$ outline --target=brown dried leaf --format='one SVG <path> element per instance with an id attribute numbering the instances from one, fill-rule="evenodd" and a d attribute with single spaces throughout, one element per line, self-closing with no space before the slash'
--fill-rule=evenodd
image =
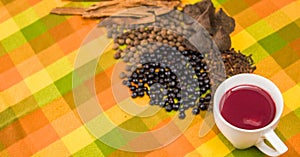
<path id="1" fill-rule="evenodd" d="M 199 7 L 195 5 L 187 4 L 189 5 L 187 5 L 183 8 L 183 12 L 187 15 L 192 17 L 195 18 L 199 15 L 201 14 Z"/>
<path id="2" fill-rule="evenodd" d="M 213 39 L 221 52 L 222 51 L 228 50 L 231 46 L 231 40 L 229 34 L 226 33 L 222 27 L 219 27 L 219 28 L 216 33 L 213 37 Z"/>
<path id="3" fill-rule="evenodd" d="M 214 23 L 213 25 L 214 19 L 215 9 L 211 1 L 209 0 L 204 0 L 202 1 L 197 3 L 193 5 L 189 5 L 185 6 L 184 11 L 184 13 L 192 17 L 198 21 L 202 26 L 208 30 L 210 34 L 213 34 L 215 31 L 213 27 Z"/>
<path id="4" fill-rule="evenodd" d="M 209 8 L 207 8 L 196 20 L 209 32 L 211 33 L 212 29 L 211 28 L 211 20 L 209 14 Z"/>
<path id="5" fill-rule="evenodd" d="M 215 14 L 215 9 L 212 2 L 210 1 L 212 0 L 202 0 L 202 1 L 195 4 L 195 7 L 196 5 L 199 9 L 200 13 L 202 13 L 208 9 L 206 8 L 211 8 L 212 13 L 211 11 L 210 13 L 211 15 L 209 16 L 213 16 L 214 12 Z"/>
<path id="6" fill-rule="evenodd" d="M 235 26 L 235 22 L 233 18 L 227 15 L 222 9 L 221 7 L 218 12 L 215 14 L 216 22 L 220 27 L 221 25 L 223 29 L 226 34 L 229 34 L 234 31 Z"/>

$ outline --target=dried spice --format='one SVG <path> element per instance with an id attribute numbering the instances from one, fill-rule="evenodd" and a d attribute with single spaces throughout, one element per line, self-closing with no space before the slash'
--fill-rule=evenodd
<path id="1" fill-rule="evenodd" d="M 106 26 L 107 30 L 107 36 L 114 39 L 115 43 L 121 46 L 127 45 L 125 48 L 120 48 L 114 47 L 117 51 L 116 50 L 115 58 L 121 57 L 122 52 L 125 56 L 128 52 L 131 52 L 132 47 L 136 47 L 137 50 L 140 51 L 148 50 L 153 51 L 154 49 L 150 43 L 158 43 L 167 44 L 171 46 L 176 46 L 181 51 L 188 49 L 197 51 L 186 47 L 192 47 L 187 40 L 186 36 L 190 36 L 196 31 L 191 29 L 192 26 L 182 24 L 180 20 L 184 17 L 179 11 L 172 11 L 162 15 L 155 16 L 155 21 L 156 22 L 142 25 L 128 24 L 124 23 L 120 24 L 113 23 L 110 22 L 116 18 L 110 18 L 101 23 L 101 26 Z M 124 57 L 125 61 L 129 61 L 127 57 Z M 143 45 L 145 45 L 145 48 L 142 48 Z M 109 22 L 105 21 L 108 20 Z"/>
<path id="2" fill-rule="evenodd" d="M 50 13 L 56 14 L 79 15 L 85 18 L 97 18 L 110 17 L 110 21 L 105 21 L 110 23 L 121 24 L 125 22 L 133 24 L 144 24 L 156 22 L 160 22 L 155 20 L 155 16 L 157 16 L 168 13 L 170 11 L 181 4 L 180 0 L 159 0 L 155 1 L 137 0 L 112 0 L 110 1 L 99 2 L 87 8 L 58 7 L 53 9 Z M 183 9 L 183 13 L 196 19 L 211 35 L 215 41 L 220 51 L 224 51 L 230 49 L 231 43 L 229 34 L 234 30 L 235 24 L 234 19 L 230 17 L 221 9 L 216 12 L 211 0 L 204 0 L 192 5 L 186 5 Z M 116 16 L 116 12 L 122 11 L 122 13 Z M 129 8 L 136 8 L 134 9 L 127 9 Z"/>
<path id="3" fill-rule="evenodd" d="M 208 72 L 208 66 L 204 60 L 204 56 L 202 53 L 198 52 L 188 40 L 186 36 L 191 36 L 195 30 L 192 29 L 192 25 L 190 26 L 182 24 L 180 20 L 183 18 L 181 13 L 177 11 L 172 11 L 162 16 L 156 16 L 156 21 L 150 24 L 140 25 L 112 24 L 106 25 L 108 32 L 108 36 L 114 39 L 113 49 L 117 51 L 115 51 L 114 59 L 122 59 L 126 64 L 125 71 L 121 72 L 119 78 L 125 80 L 124 85 L 128 86 L 132 98 L 141 97 L 148 95 L 150 98 L 150 105 L 158 105 L 165 108 L 166 111 L 178 111 L 181 119 L 185 118 L 185 113 L 187 109 L 192 108 L 192 114 L 199 114 L 201 110 L 206 110 L 208 107 L 210 99 L 210 83 L 211 83 Z M 177 74 L 169 78 L 169 73 L 172 73 L 176 71 L 186 72 L 186 70 L 181 69 L 177 69 L 174 67 L 180 67 L 182 68 L 189 65 L 191 65 L 195 71 L 195 75 L 191 75 L 186 73 L 182 74 Z M 158 89 L 162 90 L 162 88 L 155 89 L 155 86 L 151 86 L 156 83 L 163 85 L 167 88 L 165 96 L 157 91 Z M 177 87 L 176 76 L 179 76 L 181 81 L 181 85 Z M 173 55 L 175 52 L 179 52 L 183 55 L 177 57 Z M 190 59 L 186 61 L 179 60 L 184 56 Z M 177 95 L 183 88 L 187 91 L 182 91 L 184 95 Z M 173 66 L 177 63 L 183 63 L 183 66 Z M 197 85 L 191 88 L 190 84 Z M 190 82 L 195 79 L 194 83 Z M 163 97 L 166 99 L 159 100 Z M 168 64 L 172 66 L 165 66 Z M 189 91 L 193 89 L 196 91 Z M 171 70 L 175 68 L 175 71 Z"/>
<path id="4" fill-rule="evenodd" d="M 221 8 L 215 14 L 215 9 L 212 4 L 211 0 L 204 0 L 193 5 L 186 5 L 182 11 L 188 15 L 189 15 L 197 20 L 202 26 L 208 30 L 214 41 L 218 47 L 222 54 L 222 59 L 223 59 L 226 71 L 226 76 L 229 77 L 237 74 L 244 73 L 253 73 L 256 68 L 252 59 L 251 55 L 247 56 L 243 55 L 239 50 L 238 52 L 231 48 L 231 40 L 229 35 L 234 31 L 235 26 L 235 22 L 233 18 L 228 16 Z"/>
<path id="5" fill-rule="evenodd" d="M 222 58 L 225 66 L 227 78 L 233 76 L 237 74 L 244 73 L 253 73 L 256 68 L 256 67 L 252 58 L 252 55 L 247 56 L 243 54 L 239 51 L 235 51 L 234 49 L 229 49 L 231 50 L 227 50 L 222 53 Z"/>
<path id="6" fill-rule="evenodd" d="M 166 78 L 165 73 L 156 73 L 157 69 L 161 70 L 160 64 L 151 65 L 157 61 L 153 59 L 150 65 L 143 61 L 145 57 L 154 58 L 158 48 L 167 45 L 174 48 L 180 52 L 192 52 L 191 56 L 196 56 L 203 55 L 189 42 L 189 37 L 196 32 L 192 24 L 190 19 L 183 14 L 177 11 L 171 11 L 161 15 L 155 15 L 155 21 L 150 23 L 140 25 L 119 23 L 119 24 L 111 22 L 114 18 L 108 23 L 101 24 L 106 27 L 108 31 L 108 37 L 114 38 L 115 59 L 121 59 L 127 64 L 124 72 L 120 73 L 120 78 L 126 80 L 128 88 L 132 91 L 132 98 L 141 97 L 148 95 L 150 98 L 150 104 L 154 105 L 158 105 L 165 108 L 167 112 L 174 110 L 179 112 L 179 118 L 185 118 L 185 110 L 189 108 L 187 102 L 178 102 L 179 97 L 174 96 L 161 101 L 157 101 L 155 96 L 151 96 L 150 87 L 153 83 L 158 83 L 163 84 L 167 82 L 162 78 Z M 234 20 L 226 15 L 221 9 L 215 13 L 215 9 L 210 1 L 203 1 L 203 3 L 198 3 L 189 6 L 194 9 L 188 11 L 196 10 L 202 16 L 197 16 L 197 20 L 209 31 L 209 36 L 196 36 L 200 42 L 201 47 L 205 47 L 203 44 L 211 45 L 203 39 L 210 38 L 214 40 L 216 44 L 221 50 L 222 58 L 225 64 L 226 74 L 229 77 L 241 73 L 252 72 L 256 69 L 250 56 L 246 56 L 229 48 L 231 47 L 231 42 L 229 34 L 234 30 Z M 215 83 L 208 77 L 209 71 L 206 63 L 194 63 L 191 61 L 191 65 L 195 65 L 194 69 L 205 69 L 198 77 L 200 96 L 196 96 L 198 99 L 190 105 L 193 114 L 199 114 L 200 110 L 205 110 L 209 108 L 210 94 L 206 96 L 202 95 L 210 89 L 210 85 Z M 154 66 L 154 70 L 148 70 L 147 66 Z M 221 64 L 213 63 L 214 69 Z M 172 70 L 164 67 L 164 71 L 168 71 L 172 72 Z M 171 59 L 178 62 L 175 57 Z M 160 92 L 159 96 L 164 96 Z M 171 95 L 176 93 L 169 92 Z M 166 83 L 166 87 L 170 86 Z M 149 74 L 151 78 L 148 78 Z"/>
<path id="7" fill-rule="evenodd" d="M 210 91 L 210 87 L 216 83 L 208 77 L 210 72 L 207 63 L 217 68 L 221 68 L 219 62 L 213 63 L 209 60 L 203 61 L 203 53 L 214 53 L 210 50 L 208 38 L 213 40 L 221 52 L 226 71 L 226 78 L 241 73 L 252 73 L 256 68 L 251 56 L 246 56 L 239 52 L 231 49 L 231 40 L 229 35 L 234 31 L 235 23 L 234 19 L 226 14 L 221 8 L 217 11 L 210 0 L 204 0 L 192 5 L 186 5 L 181 12 L 173 8 L 181 4 L 179 0 L 159 0 L 155 1 L 133 0 L 113 0 L 109 1 L 100 2 L 87 8 L 55 8 L 50 12 L 56 14 L 65 14 L 80 15 L 85 18 L 97 18 L 110 17 L 103 21 L 98 25 L 107 27 L 107 38 L 113 38 L 114 42 L 113 48 L 115 51 L 114 58 L 123 60 L 126 64 L 125 71 L 121 72 L 119 76 L 132 93 L 132 98 L 147 95 L 151 98 L 150 104 L 164 107 L 168 112 L 174 110 L 179 112 L 179 118 L 183 119 L 185 116 L 185 109 L 192 108 L 192 114 L 199 114 L 200 110 L 205 110 L 209 107 L 209 103 L 211 99 Z M 170 57 L 169 53 L 174 53 L 178 52 L 190 59 L 186 62 L 191 64 L 196 73 L 195 79 L 198 81 L 196 93 L 187 93 L 181 97 L 192 97 L 192 101 L 184 101 L 177 95 L 181 88 L 177 88 L 176 76 L 172 78 L 168 76 L 175 72 L 165 65 L 157 64 L 155 60 L 145 62 L 145 58 L 154 59 L 163 58 L 163 54 L 171 59 L 169 62 L 174 64 L 181 61 L 176 59 L 181 57 Z M 194 28 L 193 23 L 195 19 L 198 22 L 208 31 L 207 35 L 194 36 L 194 35 L 203 28 Z M 149 87 L 155 83 L 158 83 L 169 89 L 163 94 L 156 90 L 162 90 L 162 87 L 150 89 Z M 201 41 L 200 46 L 201 50 L 196 49 L 190 41 L 194 40 L 190 37 L 197 38 L 196 41 Z M 166 99 L 159 101 L 153 95 L 153 94 Z M 187 81 L 194 79 L 192 78 L 180 78 Z M 213 73 L 214 76 L 220 76 L 216 73 Z M 189 76 L 191 75 L 185 74 L 180 76 Z M 176 87 L 175 92 L 172 86 Z M 121 13 L 115 14 L 120 11 Z"/>
<path id="8" fill-rule="evenodd" d="M 119 12 L 119 11 L 123 11 L 123 16 L 127 17 L 144 18 L 149 15 L 148 13 L 145 17 L 145 12 L 146 11 L 142 10 L 135 12 L 130 12 L 126 13 L 125 9 L 143 6 L 148 6 L 152 8 L 158 8 L 151 10 L 156 14 L 162 14 L 166 13 L 166 9 L 163 11 L 157 7 L 169 8 L 172 9 L 180 4 L 180 0 L 159 0 L 155 1 L 139 0 L 112 0 L 110 1 L 99 2 L 95 4 L 94 4 L 87 8 L 62 7 L 58 7 L 53 9 L 50 13 L 54 14 L 65 15 L 80 15 L 85 18 L 100 18 L 112 16 Z"/>

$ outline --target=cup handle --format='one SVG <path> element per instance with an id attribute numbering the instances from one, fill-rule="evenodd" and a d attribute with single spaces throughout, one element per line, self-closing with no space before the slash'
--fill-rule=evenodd
<path id="1" fill-rule="evenodd" d="M 278 156 L 284 153 L 288 150 L 287 146 L 282 142 L 272 129 L 270 129 L 270 130 L 264 133 L 261 140 L 256 144 L 256 147 L 261 151 L 267 155 L 272 156 Z M 265 138 L 271 144 L 273 148 L 272 148 L 265 143 Z"/>

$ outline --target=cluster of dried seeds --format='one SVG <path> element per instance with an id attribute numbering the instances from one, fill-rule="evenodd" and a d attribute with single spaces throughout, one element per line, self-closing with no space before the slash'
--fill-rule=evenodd
<path id="1" fill-rule="evenodd" d="M 157 16 L 155 23 L 139 25 L 120 25 L 114 24 L 106 26 L 108 38 L 113 38 L 114 42 L 113 48 L 115 51 L 114 58 L 123 60 L 126 64 L 125 71 L 120 73 L 120 78 L 124 80 L 124 84 L 130 89 L 132 98 L 141 97 L 148 95 L 150 98 L 150 105 L 158 105 L 166 109 L 166 111 L 179 111 L 179 118 L 185 118 L 185 110 L 192 108 L 192 113 L 196 115 L 202 110 L 207 110 L 211 98 L 210 93 L 210 79 L 208 73 L 208 67 L 204 60 L 204 56 L 201 52 L 192 51 L 196 49 L 189 42 L 187 37 L 192 35 L 195 31 L 189 23 L 182 20 L 186 17 L 180 12 L 176 11 L 172 11 L 162 16 Z M 193 73 L 190 73 L 185 68 L 190 65 Z M 166 93 L 160 93 L 165 89 Z M 182 62 L 183 59 L 187 60 Z"/>
<path id="2" fill-rule="evenodd" d="M 207 65 L 206 62 L 213 66 L 212 68 L 216 68 L 218 63 L 209 63 L 213 61 L 204 59 L 203 52 L 199 52 L 189 41 L 189 37 L 197 32 L 191 20 L 190 16 L 196 19 L 209 33 L 208 35 L 216 44 L 221 52 L 222 58 L 226 71 L 226 78 L 241 73 L 252 73 L 255 69 L 251 56 L 246 56 L 241 53 L 231 49 L 231 43 L 229 35 L 234 29 L 235 24 L 233 19 L 225 14 L 221 9 L 216 13 L 214 8 L 210 0 L 204 0 L 193 5 L 187 5 L 183 10 L 184 13 L 174 10 L 159 16 L 155 16 L 155 20 L 153 23 L 139 24 L 117 24 L 109 23 L 105 25 L 107 29 L 107 36 L 114 39 L 113 49 L 115 50 L 114 58 L 123 60 L 126 64 L 125 71 L 120 73 L 120 78 L 124 80 L 123 84 L 127 86 L 131 92 L 132 98 L 141 97 L 148 95 L 150 98 L 150 104 L 162 106 L 168 111 L 179 111 L 179 118 L 185 118 L 185 110 L 192 108 L 192 114 L 199 114 L 200 110 L 206 110 L 211 100 L 210 90 L 211 86 L 214 82 L 209 77 L 210 70 Z M 174 70 L 175 63 L 181 63 L 180 56 L 174 56 L 174 52 L 186 57 L 186 63 L 191 66 L 195 75 L 183 74 L 175 74 L 179 71 L 186 71 L 184 70 Z M 160 64 L 165 60 L 169 66 Z M 196 85 L 190 82 L 195 78 Z M 182 89 L 186 90 L 195 89 L 194 91 L 182 91 Z M 191 86 L 180 82 L 191 83 Z M 198 39 L 198 41 L 204 41 L 200 39 L 207 37 L 207 36 Z M 214 73 L 210 75 L 219 75 Z M 183 100 L 187 98 L 190 100 Z"/>
<path id="3" fill-rule="evenodd" d="M 53 9 L 51 13 L 55 14 L 70 15 L 79 15 L 85 18 L 94 18 L 96 19 L 108 17 L 98 25 L 107 27 L 107 38 L 113 38 L 114 42 L 113 48 L 115 51 L 114 58 L 123 60 L 126 64 L 125 70 L 119 74 L 120 78 L 124 80 L 124 84 L 130 89 L 132 98 L 147 95 L 150 97 L 150 104 L 162 106 L 168 111 L 179 111 L 179 118 L 183 119 L 185 116 L 185 110 L 189 108 L 193 108 L 192 113 L 197 114 L 202 110 L 206 110 L 211 100 L 210 88 L 219 82 L 223 79 L 222 74 L 211 72 L 207 65 L 210 65 L 212 69 L 223 72 L 220 62 L 212 60 L 205 60 L 204 54 L 212 57 L 208 40 L 202 40 L 209 38 L 216 44 L 221 53 L 226 72 L 226 78 L 241 73 L 252 73 L 256 68 L 252 59 L 251 55 L 247 56 L 238 51 L 231 49 L 231 42 L 230 35 L 233 31 L 235 26 L 235 22 L 233 18 L 229 16 L 220 8 L 217 12 L 210 0 L 206 0 L 190 5 L 184 6 L 182 11 L 178 11 L 175 7 L 180 7 L 182 4 L 180 0 L 157 0 L 153 1 L 137 0 L 109 0 L 97 3 L 87 8 L 59 7 Z M 192 36 L 198 32 L 200 28 L 195 28 L 195 21 L 201 24 L 202 27 L 208 31 L 207 35 L 201 36 Z M 188 74 L 186 70 L 174 68 L 175 63 L 182 63 L 181 68 L 190 66 L 194 75 Z M 189 42 L 193 40 L 191 36 L 197 38 L 196 41 L 201 41 L 197 50 L 194 45 Z M 209 78 L 209 74 L 213 75 L 214 79 Z M 178 71 L 185 72 L 178 75 Z M 122 13 L 116 15 L 120 10 Z M 176 53 L 181 55 L 176 57 Z M 202 49 L 198 50 L 200 46 Z M 183 100 L 186 98 L 190 100 Z"/>

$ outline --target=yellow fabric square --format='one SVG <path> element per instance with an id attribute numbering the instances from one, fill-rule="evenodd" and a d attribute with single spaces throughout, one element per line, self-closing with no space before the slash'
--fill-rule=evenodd
<path id="1" fill-rule="evenodd" d="M 259 21 L 254 24 L 253 24 L 247 28 L 245 29 L 257 40 L 259 40 L 273 33 L 274 31 L 270 25 L 264 20 L 261 20 Z"/>
<path id="2" fill-rule="evenodd" d="M 0 41 L 6 38 L 19 30 L 19 28 L 15 22 L 11 17 L 10 19 L 9 19 L 2 23 L 0 23 Z"/>
<path id="3" fill-rule="evenodd" d="M 2 93 L 0 93 L 0 113 L 5 110 L 9 107 L 5 101 L 4 101 Z"/>
<path id="4" fill-rule="evenodd" d="M 202 154 L 201 156 L 197 150 L 195 150 L 185 155 L 185 157 L 202 157 Z"/>
<path id="5" fill-rule="evenodd" d="M 288 114 L 293 110 L 289 109 L 289 106 L 288 108 L 285 104 L 283 110 L 281 117 L 283 117 Z M 284 101 L 284 103 L 285 103 L 285 102 Z"/>
<path id="6" fill-rule="evenodd" d="M 246 31 L 244 30 L 239 33 L 233 36 L 232 37 L 232 47 L 233 47 L 242 51 L 243 50 L 244 50 L 249 47 L 257 41 Z"/>
<path id="7" fill-rule="evenodd" d="M 39 17 L 37 13 L 35 12 L 33 8 L 30 8 L 26 10 L 15 16 L 14 17 L 15 22 L 17 23 L 20 28 L 23 28 L 34 22 L 39 19 Z"/>
<path id="8" fill-rule="evenodd" d="M 55 157 L 53 156 L 58 157 L 69 156 L 71 155 L 68 150 L 65 146 L 63 142 L 60 140 L 58 141 L 56 141 L 50 145 L 39 151 L 32 156 L 35 157 Z"/>
<path id="9" fill-rule="evenodd" d="M 66 56 L 68 59 L 71 65 L 74 65 L 76 60 L 74 59 L 76 59 L 78 50 L 72 52 Z"/>
<path id="10" fill-rule="evenodd" d="M 294 110 L 298 108 L 299 108 L 300 101 L 299 97 L 300 93 L 300 86 L 298 85 L 297 85 L 293 87 L 287 91 L 283 93 L 283 96 L 285 104 L 289 109 Z"/>
<path id="11" fill-rule="evenodd" d="M 299 18 L 299 14 L 296 13 L 300 11 L 300 1 L 294 1 L 296 2 L 292 2 L 281 9 L 281 11 L 287 15 L 292 21 L 293 19 L 293 21 L 298 19 Z"/>
<path id="12" fill-rule="evenodd" d="M 72 71 L 72 66 L 68 60 L 68 58 L 64 57 L 54 63 L 50 65 L 46 68 L 49 74 L 52 78 L 54 81 L 59 79 L 60 78 L 64 76 Z"/>
<path id="13" fill-rule="evenodd" d="M 217 157 L 226 156 L 230 151 L 226 146 L 218 137 L 219 136 L 216 136 L 207 142 L 203 144 L 199 147 L 197 149 L 198 153 L 205 157 Z"/>
<path id="14" fill-rule="evenodd" d="M 112 122 L 116 124 L 117 125 L 118 125 L 133 117 L 133 116 L 129 114 L 124 111 L 118 106 L 114 105 L 116 106 L 111 107 L 109 110 L 105 111 L 105 112 Z"/>
<path id="15" fill-rule="evenodd" d="M 6 90 L 2 92 L 2 98 L 6 100 L 5 101 L 8 106 L 12 106 L 29 96 L 31 95 L 31 91 L 30 91 L 24 81 L 18 83 Z"/>
<path id="16" fill-rule="evenodd" d="M 63 137 L 62 140 L 70 152 L 72 154 L 73 154 L 91 143 L 96 139 L 90 134 L 89 133 L 84 126 L 83 126 Z"/>
<path id="17" fill-rule="evenodd" d="M 36 5 L 32 7 L 39 16 L 42 17 L 49 14 L 49 10 L 53 9 L 54 8 L 58 6 L 56 5 L 55 1 L 40 1 L 40 2 L 36 4 Z"/>
<path id="18" fill-rule="evenodd" d="M 32 75 L 25 79 L 25 81 L 28 87 L 31 91 L 33 93 L 35 93 L 40 90 L 44 88 L 53 82 L 51 78 L 48 74 L 46 70 L 44 69 Z"/>
<path id="19" fill-rule="evenodd" d="M 9 152 L 8 154 L 7 150 L 4 150 L 0 152 L 0 156 L 3 157 L 10 157 Z M 0 2 L 1 2 L 1 1 L 0 0 Z"/>
<path id="20" fill-rule="evenodd" d="M 265 20 L 274 30 L 275 31 L 279 30 L 280 29 L 288 24 L 292 22 L 287 15 L 282 12 L 283 11 L 279 11 L 281 10 L 275 12 L 269 16 L 265 18 Z"/>

